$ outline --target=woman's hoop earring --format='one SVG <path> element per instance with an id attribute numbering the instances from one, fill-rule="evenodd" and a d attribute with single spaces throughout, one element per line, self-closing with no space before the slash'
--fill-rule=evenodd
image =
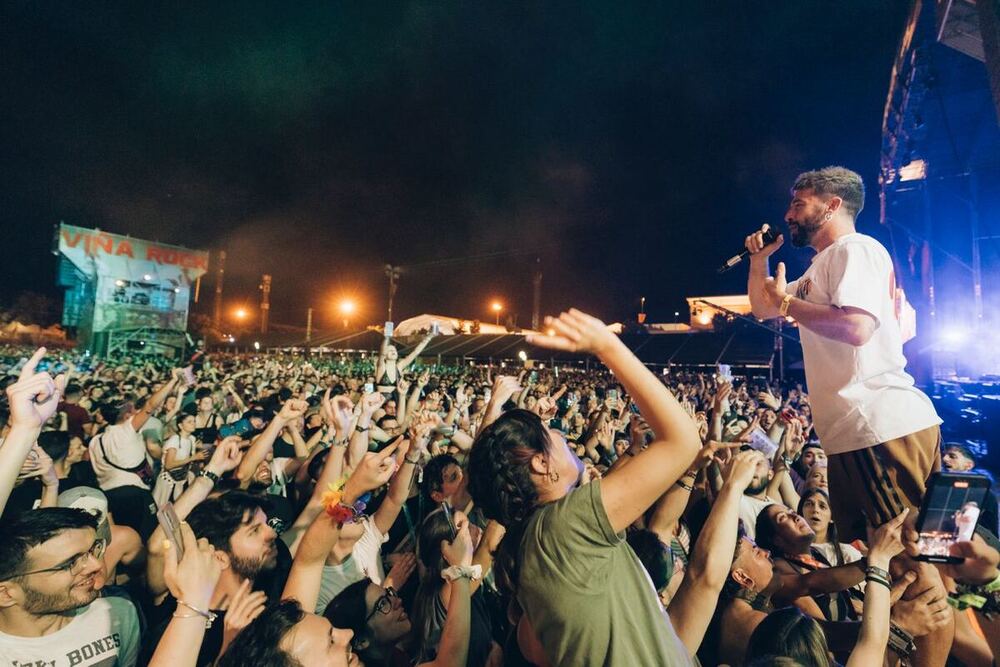
<path id="1" fill-rule="evenodd" d="M 558 471 L 551 471 L 546 475 L 551 483 L 555 483 L 559 481 L 560 477 Z"/>

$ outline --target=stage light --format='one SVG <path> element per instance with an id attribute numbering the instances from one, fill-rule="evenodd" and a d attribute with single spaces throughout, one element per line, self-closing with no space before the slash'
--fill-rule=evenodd
<path id="1" fill-rule="evenodd" d="M 526 362 L 527 360 L 527 356 L 526 352 L 522 350 L 518 352 L 518 357 L 522 362 Z"/>
<path id="2" fill-rule="evenodd" d="M 239 320 L 244 320 L 248 315 L 247 310 L 240 308 L 235 311 L 234 316 Z"/>
<path id="3" fill-rule="evenodd" d="M 339 308 L 342 314 L 349 315 L 353 313 L 356 309 L 356 305 L 353 301 L 349 299 L 345 299 L 339 304 Z"/>
<path id="4" fill-rule="evenodd" d="M 968 331 L 961 327 L 954 326 L 944 329 L 941 335 L 941 340 L 945 343 L 952 345 L 960 345 L 967 341 L 968 335 Z"/>
<path id="5" fill-rule="evenodd" d="M 152 276 L 149 274 L 144 274 L 143 277 L 144 281 L 148 281 L 152 280 Z"/>
<path id="6" fill-rule="evenodd" d="M 256 352 L 260 350 L 260 344 L 258 341 L 254 341 L 253 345 Z"/>
<path id="7" fill-rule="evenodd" d="M 126 284 L 124 280 L 119 279 L 115 281 L 115 285 L 118 287 L 124 287 Z"/>

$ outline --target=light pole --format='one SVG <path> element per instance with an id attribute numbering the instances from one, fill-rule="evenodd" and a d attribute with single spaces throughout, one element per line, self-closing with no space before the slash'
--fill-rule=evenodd
<path id="1" fill-rule="evenodd" d="M 498 327 L 499 323 L 500 314 L 503 308 L 502 304 L 498 301 L 494 301 L 491 305 L 491 309 L 495 314 L 495 322 Z"/>

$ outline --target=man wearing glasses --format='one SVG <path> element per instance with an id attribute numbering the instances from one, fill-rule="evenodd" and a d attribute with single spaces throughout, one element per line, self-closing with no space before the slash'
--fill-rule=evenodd
<path id="1" fill-rule="evenodd" d="M 139 626 L 136 612 L 130 601 L 115 597 L 99 598 L 99 592 L 106 580 L 102 558 L 107 543 L 96 535 L 97 519 L 85 511 L 69 508 L 45 508 L 27 512 L 3 526 L 0 544 L 0 665 L 53 665 L 59 667 L 87 667 L 114 664 L 127 667 L 135 664 L 139 645 Z"/>

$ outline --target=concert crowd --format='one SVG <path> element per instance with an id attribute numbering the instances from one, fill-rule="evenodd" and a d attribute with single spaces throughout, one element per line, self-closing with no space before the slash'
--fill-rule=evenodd
<path id="1" fill-rule="evenodd" d="M 936 565 L 915 562 L 916 536 L 907 511 L 861 535 L 849 534 L 833 520 L 831 496 L 856 491 L 829 485 L 826 454 L 814 431 L 809 394 L 804 386 L 718 372 L 651 372 L 596 318 L 571 310 L 545 322 L 550 332 L 527 341 L 539 347 L 592 353 L 600 363 L 589 367 L 436 366 L 420 361 L 428 337 L 402 355 L 389 338 L 369 360 L 302 353 L 204 354 L 182 369 L 142 357 L 99 360 L 76 352 L 1 348 L 6 396 L 0 416 L 0 665 L 307 666 L 808 665 L 945 664 L 916 646 L 920 638 L 954 626 L 947 664 L 991 666 L 1000 647 L 996 594 L 983 589 L 998 576 L 997 503 L 986 501 L 974 538 L 949 547 L 960 562 Z M 944 443 L 940 460 L 946 470 L 969 471 L 977 464 L 965 446 Z M 913 591 L 918 567 L 932 571 L 932 584 Z M 992 597 L 985 606 L 962 604 L 971 596 Z"/>

